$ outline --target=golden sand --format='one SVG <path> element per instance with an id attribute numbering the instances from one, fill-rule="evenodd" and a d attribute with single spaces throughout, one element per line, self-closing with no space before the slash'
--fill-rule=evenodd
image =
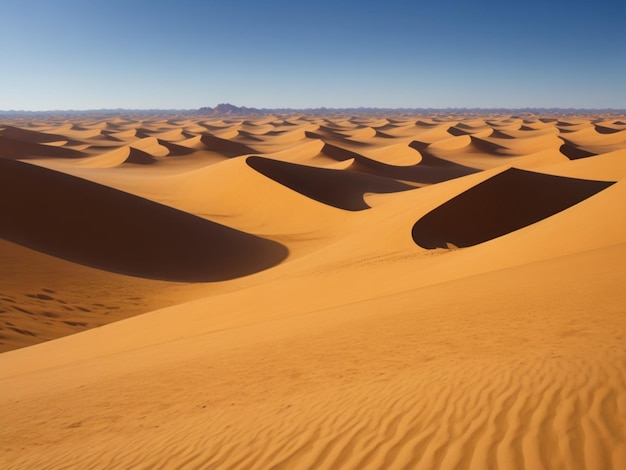
<path id="1" fill-rule="evenodd" d="M 4 469 L 45 468 L 193 468 L 626 469 L 626 118 L 618 116 L 491 116 L 281 116 L 208 118 L 121 118 L 0 122 L 0 352 L 0 466 Z"/>

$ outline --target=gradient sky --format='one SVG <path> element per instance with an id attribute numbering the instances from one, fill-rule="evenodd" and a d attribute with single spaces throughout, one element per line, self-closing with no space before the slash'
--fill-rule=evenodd
<path id="1" fill-rule="evenodd" d="M 0 109 L 40 110 L 63 109 L 131 108 L 191 109 L 225 102 L 254 107 L 553 107 L 626 108 L 626 1 L 533 0 L 414 1 L 266 1 L 0 0 Z"/>

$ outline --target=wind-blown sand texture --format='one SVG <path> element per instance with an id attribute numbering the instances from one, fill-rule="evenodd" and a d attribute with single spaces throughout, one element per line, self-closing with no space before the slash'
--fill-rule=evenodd
<path id="1" fill-rule="evenodd" d="M 626 469 L 626 118 L 622 116 L 434 116 L 318 116 L 95 118 L 0 122 L 0 350 L 0 465 L 3 469 L 46 468 L 191 468 Z"/>

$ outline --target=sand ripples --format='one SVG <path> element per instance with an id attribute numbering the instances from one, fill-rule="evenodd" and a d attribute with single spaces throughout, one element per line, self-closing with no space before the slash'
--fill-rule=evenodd
<path id="1" fill-rule="evenodd" d="M 120 464 L 138 468 L 344 468 L 469 469 L 502 468 L 517 470 L 544 468 L 557 469 L 621 469 L 626 462 L 625 439 L 623 425 L 625 394 L 624 364 L 608 363 L 603 366 L 581 360 L 556 359 L 548 361 L 536 360 L 532 364 L 499 362 L 480 364 L 462 361 L 453 368 L 427 370 L 419 376 L 404 374 L 389 381 L 383 380 L 332 393 L 322 390 L 317 393 L 292 397 L 292 403 L 279 405 L 265 404 L 252 410 L 240 405 L 213 410 L 199 408 L 193 417 L 188 416 L 158 425 L 151 424 L 152 429 L 140 429 L 122 439 L 113 436 L 97 453 L 76 454 L 71 447 L 57 442 L 60 451 L 51 456 L 44 454 L 34 459 L 17 459 L 4 468 L 56 468 L 66 465 L 88 468 L 104 468 Z M 88 422 L 70 427 L 77 432 Z M 149 449 L 144 446 L 148 434 L 151 441 Z M 252 413 L 252 419 L 244 419 L 246 413 Z"/>

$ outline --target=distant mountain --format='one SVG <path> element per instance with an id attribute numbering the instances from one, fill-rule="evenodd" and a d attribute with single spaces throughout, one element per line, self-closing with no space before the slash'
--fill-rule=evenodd
<path id="1" fill-rule="evenodd" d="M 255 108 L 243 107 L 236 106 L 232 104 L 228 103 L 219 103 L 215 108 L 208 107 L 204 107 L 200 108 L 197 112 L 198 114 L 217 115 L 240 115 L 263 114 L 269 114 L 268 110 L 263 110 Z"/>
<path id="2" fill-rule="evenodd" d="M 439 114 L 443 113 L 460 115 L 501 114 L 549 114 L 568 115 L 584 113 L 598 113 L 623 115 L 626 110 L 610 109 L 547 108 L 383 108 L 367 107 L 345 108 L 329 108 L 325 107 L 315 108 L 258 108 L 242 107 L 227 103 L 222 103 L 214 107 L 202 107 L 194 114 L 217 116 L 275 115 L 284 114 L 327 115 L 331 114 L 348 115 L 418 115 Z"/>
<path id="3" fill-rule="evenodd" d="M 377 116 L 400 115 L 484 115 L 488 114 L 513 115 L 560 115 L 591 114 L 617 115 L 622 116 L 626 114 L 626 110 L 622 109 L 537 108 L 382 108 L 367 107 L 345 108 L 257 108 L 242 106 L 237 106 L 230 103 L 221 103 L 214 107 L 202 107 L 198 109 L 125 109 L 63 110 L 37 111 L 11 110 L 4 111 L 0 109 L 0 118 L 22 118 L 55 117 L 63 118 L 82 117 L 104 117 L 119 116 L 123 117 L 142 116 L 182 117 L 197 116 L 239 116 L 262 115 L 371 115 Z"/>
<path id="4" fill-rule="evenodd" d="M 117 117 L 148 116 L 186 116 L 197 113 L 197 110 L 154 109 L 135 109 L 117 108 L 113 109 L 69 110 L 52 110 L 38 111 L 16 110 L 0 110 L 0 117 L 11 118 L 27 118 L 50 117 L 62 118 L 83 117 L 109 117 L 113 116 Z"/>

